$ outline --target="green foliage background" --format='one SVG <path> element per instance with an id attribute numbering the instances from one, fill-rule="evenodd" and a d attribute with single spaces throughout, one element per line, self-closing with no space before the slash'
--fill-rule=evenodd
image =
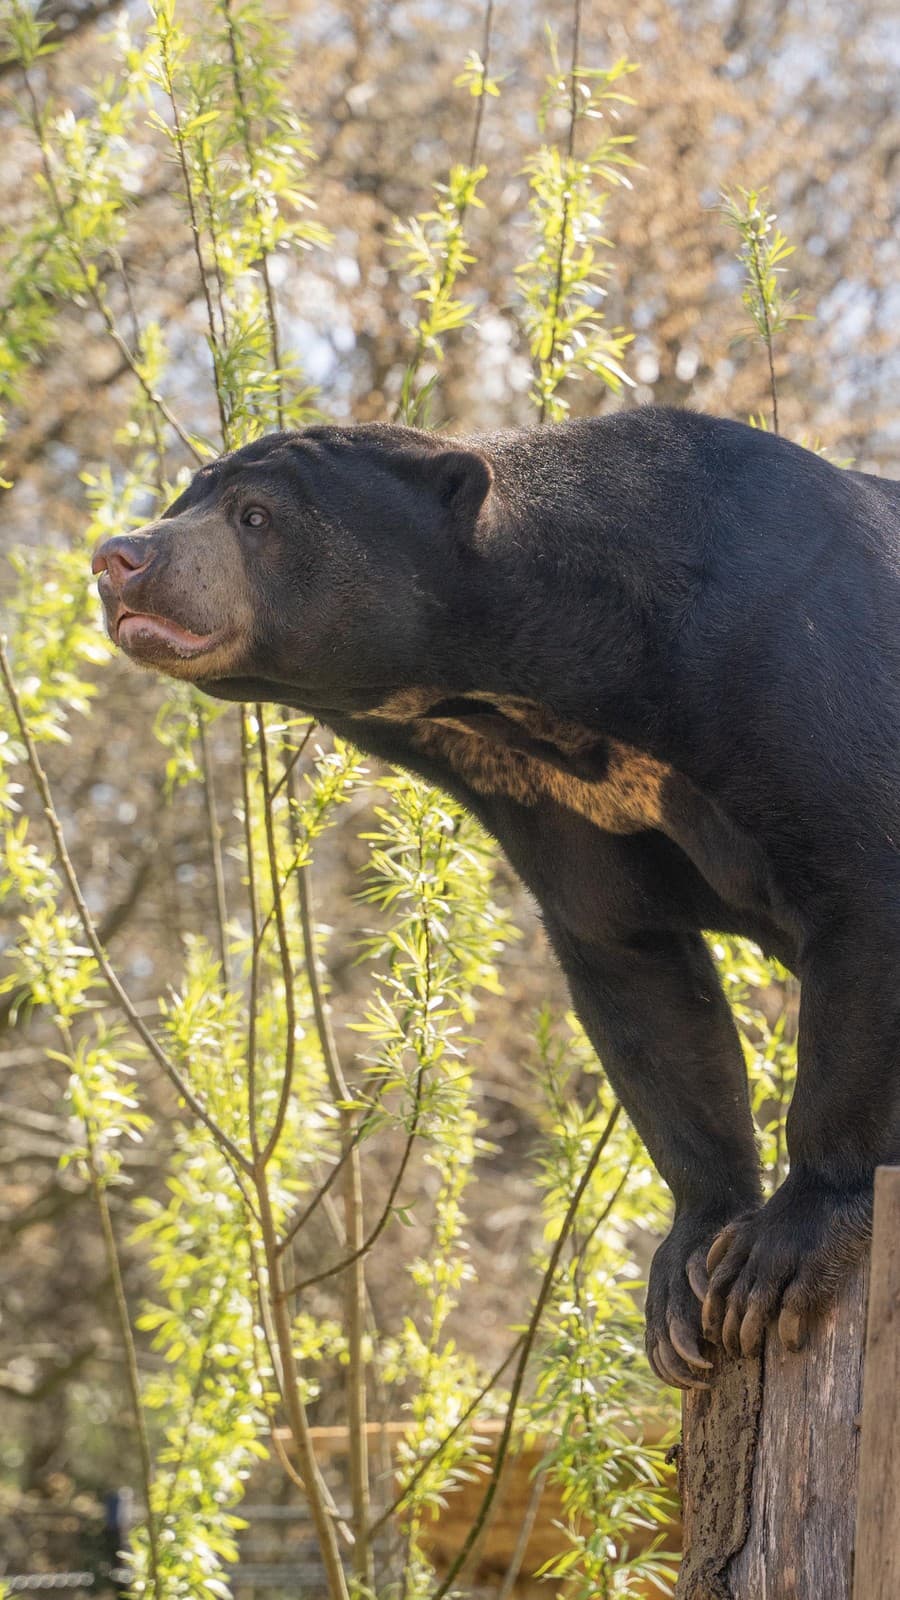
<path id="1" fill-rule="evenodd" d="M 573 1021 L 535 1008 L 533 1071 L 544 1108 L 535 1166 L 544 1238 L 531 1263 L 533 1309 L 494 1371 L 447 1329 L 471 1282 L 465 1205 L 491 1137 L 475 1108 L 480 993 L 502 994 L 504 949 L 515 933 L 495 888 L 493 850 L 473 821 L 444 796 L 398 774 L 382 775 L 304 720 L 261 706 L 226 712 L 173 685 L 154 729 L 166 751 L 170 803 L 190 785 L 204 788 L 217 890 L 217 924 L 185 944 L 181 979 L 147 1023 L 114 974 L 64 848 L 59 797 L 47 787 L 44 764 L 96 702 L 108 656 L 90 580 L 89 551 L 106 535 L 136 526 L 168 501 L 197 464 L 276 426 L 298 426 L 317 414 L 317 398 L 282 336 L 273 260 L 334 247 L 315 215 L 315 133 L 283 95 L 284 35 L 263 0 L 209 0 L 186 21 L 176 0 L 153 0 L 145 29 L 116 31 L 113 68 L 76 110 L 47 96 L 40 69 L 52 42 L 31 9 L 15 0 L 4 7 L 5 49 L 16 60 L 20 113 L 38 152 L 28 230 L 4 241 L 0 398 L 10 416 L 70 306 L 92 313 L 134 380 L 120 435 L 128 469 L 83 462 L 84 532 L 68 546 L 5 551 L 12 570 L 0 704 L 0 886 L 16 922 L 2 983 L 22 1013 L 52 1019 L 56 1039 L 47 1054 L 70 1111 L 68 1161 L 89 1184 L 114 1286 L 146 1513 L 132 1540 L 133 1592 L 155 1598 L 228 1594 L 245 1483 L 261 1458 L 275 1459 L 312 1510 L 330 1594 L 410 1600 L 469 1592 L 466 1559 L 478 1528 L 441 1576 L 429 1561 L 428 1530 L 456 1482 L 480 1473 L 487 1514 L 505 1452 L 543 1440 L 542 1476 L 561 1490 L 565 1512 L 549 1588 L 570 1597 L 638 1595 L 671 1582 L 675 1560 L 660 1547 L 672 1499 L 655 1420 L 675 1421 L 641 1355 L 641 1275 L 629 1245 L 634 1220 L 664 1234 L 670 1202 Z M 535 422 L 564 417 L 575 381 L 591 376 L 623 395 L 630 333 L 604 321 L 602 289 L 611 269 L 604 214 L 611 190 L 641 180 L 631 142 L 616 120 L 635 64 L 588 67 L 579 58 L 577 5 L 564 59 L 552 33 L 530 162 L 530 246 L 510 286 L 532 355 Z M 410 303 L 409 354 L 394 414 L 427 426 L 445 349 L 476 312 L 464 281 L 473 257 L 468 228 L 486 172 L 478 144 L 483 115 L 503 115 L 504 80 L 491 69 L 490 7 L 482 46 L 461 62 L 456 89 L 472 120 L 464 151 L 417 216 L 395 223 L 396 266 Z M 123 324 L 113 303 L 129 228 L 134 149 L 149 138 L 164 147 L 196 259 L 218 433 L 196 431 L 194 396 L 181 392 L 165 329 L 126 283 L 133 315 Z M 357 1019 L 358 1059 L 341 1061 L 331 1031 L 311 876 L 326 832 L 366 795 L 372 804 L 360 833 L 360 922 L 378 926 L 360 947 L 369 993 Z M 715 952 L 743 1030 L 764 1157 L 773 1183 L 784 1173 L 783 1117 L 792 1084 L 794 999 L 789 981 L 748 947 L 719 941 Z M 778 297 L 787 246 L 756 192 L 728 200 L 746 271 L 746 306 L 769 357 L 791 303 Z M 414 1210 L 426 1224 L 426 1246 L 411 1267 L 403 1322 L 379 1325 L 366 1279 Z M 341 1388 L 350 1442 L 350 1472 L 337 1501 L 317 1465 L 310 1432 L 321 1393 Z M 139 1194 L 122 1161 L 127 1144 L 147 1139 L 159 1113 L 161 1080 L 178 1123 L 162 1196 Z M 365 1423 L 373 1410 L 406 1421 L 393 1478 L 373 1473 Z M 128 1304 L 119 1263 L 123 1226 L 146 1253 L 156 1286 L 146 1305 Z M 209 744 L 223 717 L 241 751 L 242 793 L 224 795 Z M 236 803 L 239 895 L 226 896 L 220 814 Z M 336 1255 L 325 1267 L 304 1248 L 311 1217 L 324 1211 L 335 1231 Z M 399 1154 L 387 1192 L 369 1189 L 368 1154 L 380 1143 Z M 434 1176 L 425 1199 L 404 1182 L 419 1155 Z M 501 1418 L 500 1451 L 485 1451 L 484 1422 Z M 327 1281 L 335 1292 L 327 1315 L 309 1290 Z M 580 1102 L 573 1085 L 585 1074 L 594 1092 Z"/>

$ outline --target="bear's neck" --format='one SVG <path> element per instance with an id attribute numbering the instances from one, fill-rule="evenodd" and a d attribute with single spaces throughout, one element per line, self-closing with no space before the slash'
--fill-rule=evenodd
<path id="1" fill-rule="evenodd" d="M 498 475 L 489 519 L 480 531 L 480 542 L 453 596 L 437 595 L 427 618 L 427 684 L 420 679 L 405 686 L 414 691 L 440 689 L 442 694 L 518 697 L 551 707 L 560 715 L 635 743 L 660 725 L 664 700 L 671 704 L 672 678 L 678 650 L 671 648 L 687 603 L 684 587 L 661 574 L 655 582 L 650 562 L 622 566 L 620 547 L 631 531 L 608 527 L 606 515 L 588 516 L 587 506 L 573 515 L 533 497 L 526 508 L 506 502 L 502 470 Z"/>

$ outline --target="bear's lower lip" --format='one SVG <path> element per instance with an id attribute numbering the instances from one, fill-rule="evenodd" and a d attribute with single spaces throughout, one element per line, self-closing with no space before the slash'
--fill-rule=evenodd
<path id="1" fill-rule="evenodd" d="M 220 641 L 220 633 L 200 635 L 170 620 L 157 615 L 125 612 L 118 618 L 115 628 L 115 641 L 130 657 L 145 658 L 176 655 L 179 659 L 189 659 L 207 652 Z"/>

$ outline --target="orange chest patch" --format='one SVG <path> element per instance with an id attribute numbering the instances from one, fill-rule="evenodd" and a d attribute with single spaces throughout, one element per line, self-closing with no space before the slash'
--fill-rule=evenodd
<path id="1" fill-rule="evenodd" d="M 450 700 L 434 689 L 403 691 L 369 714 L 410 725 L 415 749 L 446 764 L 478 793 L 503 795 L 523 805 L 534 805 L 544 798 L 580 814 L 605 831 L 624 834 L 660 827 L 663 819 L 663 788 L 673 777 L 670 767 L 623 743 L 603 739 L 581 725 L 558 718 L 533 702 L 517 698 L 473 695 Z"/>

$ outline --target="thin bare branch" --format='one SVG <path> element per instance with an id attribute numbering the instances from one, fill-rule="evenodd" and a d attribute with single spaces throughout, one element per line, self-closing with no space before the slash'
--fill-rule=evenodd
<path id="1" fill-rule="evenodd" d="M 479 75 L 479 87 L 476 97 L 476 110 L 468 161 L 469 170 L 474 169 L 477 162 L 485 102 L 487 98 L 486 87 L 489 74 L 494 8 L 494 0 L 487 0 L 481 51 L 481 71 Z"/>
<path id="2" fill-rule="evenodd" d="M 247 1063 L 248 1115 L 251 1146 L 255 1160 L 260 1155 L 256 1113 L 256 1030 L 259 994 L 259 964 L 261 948 L 261 939 L 257 931 L 258 913 L 250 785 L 250 747 L 247 709 L 242 705 L 240 715 L 241 739 L 241 773 L 245 854 L 248 878 L 247 887 L 252 937 L 250 963 L 246 1059 Z"/>
<path id="3" fill-rule="evenodd" d="M 222 832 L 219 820 L 215 789 L 214 770 L 208 744 L 205 716 L 199 708 L 196 714 L 201 753 L 201 768 L 206 814 L 208 840 L 214 883 L 216 907 L 216 928 L 223 985 L 227 989 L 230 983 L 230 968 L 227 933 L 228 919 L 222 847 Z"/>
<path id="4" fill-rule="evenodd" d="M 270 1160 L 275 1151 L 283 1129 L 292 1090 L 296 1055 L 296 1006 L 294 973 L 291 958 L 281 882 L 271 791 L 267 736 L 262 705 L 256 707 L 261 778 L 263 791 L 263 814 L 280 964 L 284 989 L 285 1015 L 285 1056 L 279 1101 L 274 1121 L 261 1156 L 264 1165 Z"/>
<path id="5" fill-rule="evenodd" d="M 146 1422 L 142 1400 L 135 1344 L 106 1190 L 97 1170 L 94 1150 L 88 1130 L 88 1167 L 100 1220 L 109 1269 L 111 1273 L 120 1335 L 123 1346 L 130 1401 L 137 1440 L 146 1509 L 147 1542 L 150 1584 L 157 1600 L 163 1600 L 159 1566 L 159 1532 L 152 1500 L 153 1472 Z"/>
<path id="6" fill-rule="evenodd" d="M 396 1198 L 406 1172 L 418 1132 L 421 1109 L 421 1101 L 425 1068 L 421 1065 L 417 1071 L 413 1112 L 401 1158 L 382 1211 L 376 1223 L 362 1244 L 341 1260 L 317 1273 L 295 1283 L 285 1292 L 291 1295 L 300 1294 L 307 1289 L 344 1271 L 361 1257 L 367 1255 L 377 1241 L 392 1216 Z"/>
<path id="7" fill-rule="evenodd" d="M 339 1157 L 329 1170 L 328 1175 L 306 1204 L 284 1223 L 278 1251 L 283 1253 L 306 1224 L 312 1214 L 325 1199 L 355 1149 L 364 1137 L 377 1112 L 379 1098 L 387 1082 L 386 1073 L 376 1083 L 371 1093 L 372 1106 L 356 1123 L 348 1140 L 344 1143 Z"/>
<path id="8" fill-rule="evenodd" d="M 509 1600 L 515 1589 L 532 1534 L 546 1483 L 546 1471 L 540 1470 L 535 1475 L 525 1512 L 518 1534 L 510 1562 L 497 1595 L 497 1600 Z"/>
<path id="9" fill-rule="evenodd" d="M 435 1447 L 418 1464 L 401 1491 L 391 1503 L 372 1524 L 370 1533 L 373 1537 L 395 1514 L 407 1500 L 417 1484 L 430 1467 L 440 1456 L 447 1446 L 477 1410 L 482 1402 L 495 1386 L 523 1343 L 524 1333 L 517 1338 L 481 1389 L 474 1396 L 452 1427 Z"/>

